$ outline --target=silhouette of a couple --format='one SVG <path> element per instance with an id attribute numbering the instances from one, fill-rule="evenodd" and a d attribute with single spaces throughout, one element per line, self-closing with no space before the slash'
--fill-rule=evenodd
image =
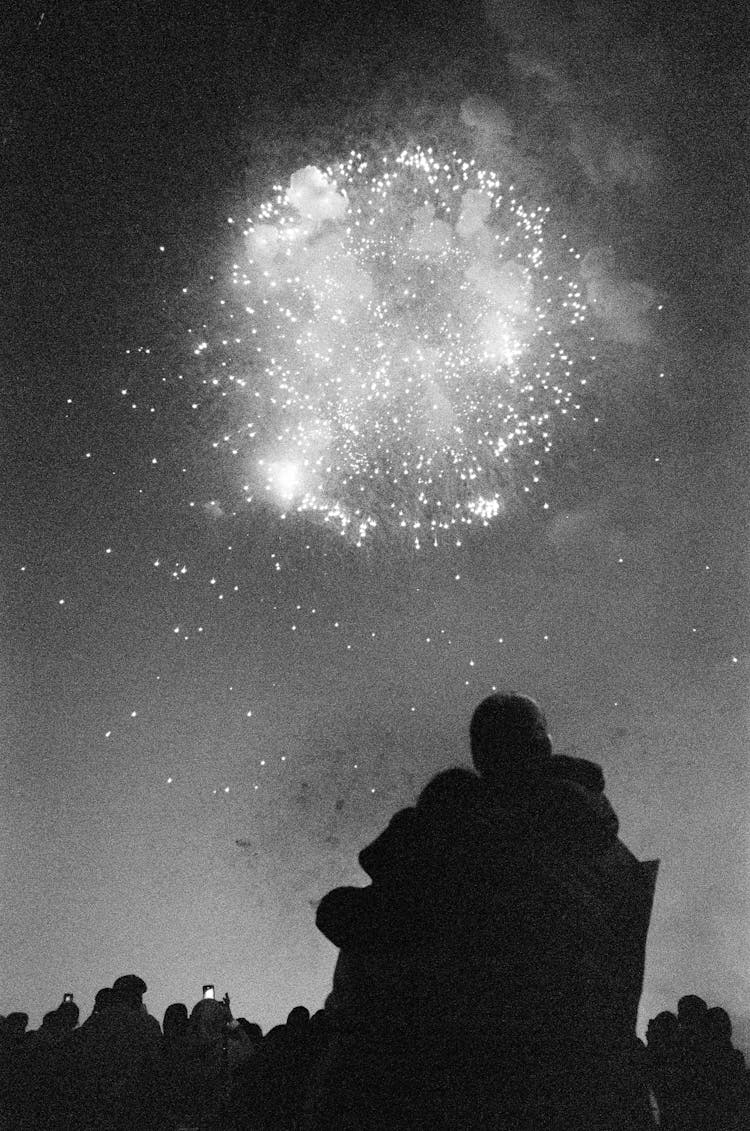
<path id="1" fill-rule="evenodd" d="M 506 1131 L 632 1131 L 653 1127 L 647 1087 L 641 1074 L 635 1025 L 644 972 L 645 948 L 657 863 L 638 861 L 618 838 L 618 819 L 604 792 L 604 774 L 594 762 L 554 754 L 544 715 L 534 700 L 515 694 L 493 695 L 479 704 L 469 725 L 473 768 L 448 768 L 427 784 L 414 806 L 397 812 L 384 832 L 358 856 L 371 884 L 332 890 L 318 905 L 317 926 L 340 950 L 327 1007 L 333 1037 L 311 1093 L 310 1125 L 318 1131 L 402 1131 L 489 1128 Z"/>

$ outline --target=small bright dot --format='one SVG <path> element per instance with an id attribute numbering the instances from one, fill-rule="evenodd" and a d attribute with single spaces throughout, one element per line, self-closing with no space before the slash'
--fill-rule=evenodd
<path id="1" fill-rule="evenodd" d="M 106 733 L 105 731 L 105 738 L 109 738 L 110 737 L 112 733 L 111 731 L 107 731 Z"/>
<path id="2" fill-rule="evenodd" d="M 130 717 L 133 718 L 137 717 L 137 711 L 133 711 L 130 713 Z"/>
<path id="3" fill-rule="evenodd" d="M 167 784 L 171 784 L 173 783 L 173 779 L 172 777 L 168 777 L 167 782 Z"/>

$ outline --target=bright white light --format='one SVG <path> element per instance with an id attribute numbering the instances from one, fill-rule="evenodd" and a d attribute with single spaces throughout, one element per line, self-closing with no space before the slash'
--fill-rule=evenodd
<path id="1" fill-rule="evenodd" d="M 270 462 L 266 467 L 269 488 L 283 501 L 291 501 L 300 491 L 301 475 L 299 465 L 292 460 Z"/>
<path id="2" fill-rule="evenodd" d="M 440 158 L 418 146 L 390 159 L 368 161 L 359 154 L 325 168 L 299 168 L 248 221 L 245 262 L 234 265 L 233 281 L 245 296 L 234 342 L 250 342 L 253 378 L 239 402 L 240 429 L 218 441 L 259 473 L 268 496 L 283 508 L 315 517 L 356 545 L 390 534 L 419 546 L 453 539 L 457 524 L 488 524 L 505 511 L 508 498 L 540 482 L 540 458 L 550 450 L 550 432 L 557 417 L 565 423 L 574 404 L 572 388 L 587 381 L 575 367 L 588 359 L 592 335 L 582 336 L 586 313 L 579 268 L 568 241 L 546 227 L 546 212 L 523 203 L 497 174 L 449 153 Z M 219 358 L 220 345 L 197 341 L 194 350 Z M 232 368 L 244 361 L 241 350 L 221 364 Z"/>

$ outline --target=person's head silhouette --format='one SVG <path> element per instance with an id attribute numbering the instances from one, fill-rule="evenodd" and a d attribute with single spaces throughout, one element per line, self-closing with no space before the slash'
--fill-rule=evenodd
<path id="1" fill-rule="evenodd" d="M 20 1040 L 25 1034 L 29 1019 L 27 1013 L 19 1011 L 15 1011 L 8 1014 L 5 1020 L 5 1030 L 6 1036 L 15 1041 Z"/>
<path id="2" fill-rule="evenodd" d="M 164 1014 L 162 1027 L 164 1037 L 170 1040 L 177 1040 L 183 1037 L 187 1034 L 189 1021 L 187 1006 L 183 1003 L 173 1003 L 168 1006 Z"/>
<path id="3" fill-rule="evenodd" d="M 501 784 L 536 773 L 551 756 L 551 743 L 544 714 L 536 702 L 529 697 L 513 693 L 504 694 L 496 693 L 483 700 L 474 711 L 470 725 L 470 738 L 472 762 L 478 774 L 490 784 Z"/>
<path id="4" fill-rule="evenodd" d="M 122 1004 L 135 1011 L 142 1011 L 143 1005 L 142 999 L 147 990 L 146 983 L 138 975 L 131 974 L 118 977 L 112 987 L 112 996 L 113 1000 Z"/>
<path id="5" fill-rule="evenodd" d="M 678 1020 L 676 1015 L 669 1011 L 662 1011 L 648 1021 L 646 1033 L 647 1045 L 650 1050 L 670 1049 L 676 1047 L 678 1032 Z"/>
<path id="6" fill-rule="evenodd" d="M 708 1008 L 703 1018 L 703 1028 L 706 1039 L 712 1044 L 730 1047 L 732 1043 L 732 1023 L 728 1012 L 721 1007 L 716 1006 Z"/>
<path id="7" fill-rule="evenodd" d="M 679 998 L 677 1009 L 677 1015 L 681 1031 L 697 1031 L 704 1021 L 707 1010 L 707 1002 L 697 995 L 689 994 Z"/>
<path id="8" fill-rule="evenodd" d="M 62 1027 L 66 1030 L 71 1031 L 77 1027 L 79 1019 L 80 1013 L 78 1005 L 72 1001 L 65 1001 L 58 1006 L 57 1012 L 60 1018 Z"/>
<path id="9" fill-rule="evenodd" d="M 303 1006 L 295 1006 L 289 1013 L 287 1017 L 286 1024 L 288 1032 L 297 1035 L 305 1032 L 310 1019 L 310 1014 L 308 1009 Z"/>

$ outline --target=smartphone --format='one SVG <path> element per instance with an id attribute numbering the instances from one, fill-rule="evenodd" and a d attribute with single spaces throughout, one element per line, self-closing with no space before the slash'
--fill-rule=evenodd
<path id="1" fill-rule="evenodd" d="M 204 984 L 203 987 L 203 999 L 215 999 L 215 990 L 213 984 Z"/>
<path id="2" fill-rule="evenodd" d="M 73 993 L 64 993 L 63 998 L 63 1003 L 74 1002 L 74 997 Z"/>

